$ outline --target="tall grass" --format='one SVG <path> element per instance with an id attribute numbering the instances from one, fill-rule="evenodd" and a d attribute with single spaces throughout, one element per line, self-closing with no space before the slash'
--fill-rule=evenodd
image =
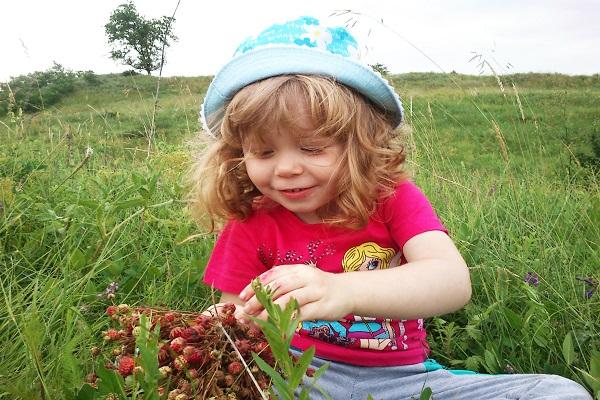
<path id="1" fill-rule="evenodd" d="M 57 106 L 39 113 L 8 116 L 0 122 L 0 366 L 0 399 L 32 398 L 61 399 L 80 384 L 91 365 L 90 347 L 98 343 L 106 320 L 100 316 L 109 303 L 160 305 L 189 310 L 203 309 L 211 300 L 211 292 L 200 284 L 203 267 L 210 253 L 214 237 L 202 235 L 188 217 L 184 202 L 183 177 L 192 157 L 190 142 L 198 130 L 197 109 L 210 78 L 163 78 L 161 82 L 161 106 L 156 115 L 155 149 L 148 159 L 146 133 L 151 120 L 155 79 L 147 76 L 99 76 L 99 85 L 80 88 Z M 410 74 L 391 77 L 406 102 L 412 98 L 410 166 L 471 267 L 474 290 L 473 300 L 463 311 L 428 321 L 434 357 L 452 366 L 490 372 L 555 372 L 589 385 L 584 376 L 592 371 L 592 358 L 600 346 L 600 293 L 585 297 L 586 284 L 577 277 L 600 277 L 600 187 L 593 171 L 578 164 L 577 153 L 591 151 L 586 138 L 599 123 L 600 85 L 595 77 L 520 75 L 511 77 L 516 89 L 501 93 L 494 78 L 458 76 L 462 89 L 453 88 L 444 74 Z M 119 284 L 114 300 L 105 297 L 105 290 L 113 281 Z M 539 276 L 539 285 L 523 281 L 528 272 Z"/>

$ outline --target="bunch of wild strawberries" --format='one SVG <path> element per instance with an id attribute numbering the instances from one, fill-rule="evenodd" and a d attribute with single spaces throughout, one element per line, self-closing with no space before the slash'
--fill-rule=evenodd
<path id="1" fill-rule="evenodd" d="M 252 358 L 252 352 L 256 353 L 272 367 L 275 363 L 273 355 L 263 334 L 257 327 L 238 323 L 234 316 L 235 306 L 231 304 L 225 304 L 216 316 L 142 307 L 134 308 L 124 304 L 116 306 L 109 306 L 106 311 L 116 327 L 103 332 L 105 344 L 103 350 L 98 347 L 91 348 L 92 356 L 104 355 L 106 359 L 105 367 L 116 371 L 125 378 L 126 383 L 140 377 L 144 373 L 136 346 L 136 337 L 141 333 L 140 315 L 145 314 L 151 321 L 153 331 L 158 323 L 160 327 L 158 358 L 160 378 L 158 391 L 162 398 L 166 392 L 168 400 L 209 399 L 262 399 L 258 386 L 264 394 L 270 385 L 269 377 L 256 366 Z M 92 373 L 87 376 L 86 380 L 93 385 L 97 385 L 97 376 Z M 241 361 L 242 357 L 246 363 L 247 369 Z"/>

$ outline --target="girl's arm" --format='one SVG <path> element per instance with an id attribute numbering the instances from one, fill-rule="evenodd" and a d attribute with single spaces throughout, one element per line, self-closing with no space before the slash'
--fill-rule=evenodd
<path id="1" fill-rule="evenodd" d="M 439 231 L 430 231 L 418 235 L 407 241 L 403 249 L 407 263 L 397 268 L 375 271 L 363 271 L 352 274 L 343 274 L 339 278 L 342 287 L 347 289 L 352 314 L 384 317 L 396 319 L 407 319 L 426 318 L 452 312 L 461 308 L 469 301 L 471 294 L 471 283 L 467 265 L 449 236 Z"/>
<path id="2" fill-rule="evenodd" d="M 405 243 L 403 250 L 407 263 L 399 267 L 382 270 L 349 272 L 334 274 L 304 265 L 284 266 L 276 267 L 261 276 L 261 281 L 275 289 L 274 295 L 277 303 L 284 305 L 293 297 L 299 302 L 302 319 L 317 319 L 336 320 L 348 314 L 397 319 L 407 319 L 426 318 L 451 312 L 461 308 L 470 300 L 471 288 L 469 272 L 465 262 L 452 241 L 445 233 L 438 231 L 430 231 L 415 236 Z M 266 314 L 256 299 L 250 285 L 240 293 L 240 299 L 245 302 L 244 313 L 266 319 Z"/>

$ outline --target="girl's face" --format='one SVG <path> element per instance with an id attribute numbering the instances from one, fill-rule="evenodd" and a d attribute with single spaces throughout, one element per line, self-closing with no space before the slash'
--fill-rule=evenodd
<path id="1" fill-rule="evenodd" d="M 264 195 L 292 212 L 306 223 L 321 223 L 316 211 L 330 202 L 336 194 L 335 187 L 337 168 L 341 161 L 343 150 L 342 145 L 334 142 L 330 139 L 313 135 L 314 124 L 306 111 L 298 113 L 297 128 L 280 127 L 268 132 L 261 132 L 261 144 L 246 140 L 243 144 L 246 169 L 249 177 L 258 190 Z M 297 110 L 301 111 L 305 108 L 300 106 Z"/>

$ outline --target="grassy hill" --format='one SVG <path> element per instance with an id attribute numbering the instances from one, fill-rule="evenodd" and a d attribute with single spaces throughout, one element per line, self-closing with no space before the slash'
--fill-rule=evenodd
<path id="1" fill-rule="evenodd" d="M 166 306 L 178 309 L 200 310 L 213 300 L 210 291 L 199 283 L 214 238 L 191 223 L 185 208 L 184 176 L 197 148 L 194 140 L 199 134 L 198 109 L 211 78 L 163 77 L 155 115 L 154 111 L 157 77 L 105 75 L 91 83 L 77 80 L 74 92 L 54 105 L 33 114 L 12 114 L 0 118 L 0 280 L 3 288 L 0 304 L 0 399 L 27 398 L 64 398 L 64 391 L 79 385 L 92 363 L 88 348 L 102 341 L 100 334 L 107 324 L 102 312 L 110 302 Z M 559 373 L 592 387 L 600 377 L 592 365 L 600 365 L 600 294 L 581 278 L 600 278 L 600 190 L 598 179 L 600 152 L 600 76 L 570 76 L 546 74 L 523 74 L 498 77 L 424 73 L 412 73 L 389 77 L 402 96 L 412 133 L 405 138 L 410 152 L 408 166 L 430 199 L 471 267 L 474 293 L 471 303 L 459 313 L 430 320 L 427 325 L 435 359 L 451 366 L 495 373 L 506 371 Z M 113 300 L 106 299 L 105 290 L 112 281 L 120 285 Z"/>

